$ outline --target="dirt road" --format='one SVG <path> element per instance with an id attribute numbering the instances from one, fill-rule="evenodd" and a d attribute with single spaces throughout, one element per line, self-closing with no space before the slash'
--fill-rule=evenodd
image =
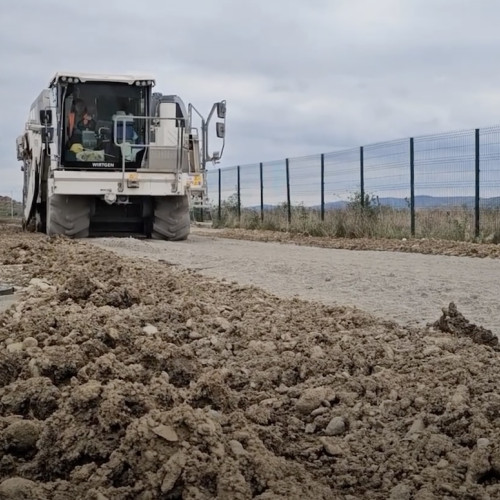
<path id="1" fill-rule="evenodd" d="M 90 240 L 93 245 L 113 250 L 121 255 L 143 257 L 175 264 L 185 268 L 195 269 L 207 276 L 232 280 L 242 284 L 253 284 L 281 297 L 295 296 L 332 305 L 354 306 L 382 318 L 396 320 L 402 324 L 423 325 L 436 320 L 442 308 L 454 301 L 460 310 L 473 322 L 491 330 L 495 333 L 500 333 L 500 315 L 498 311 L 500 260 L 398 252 L 360 251 L 300 246 L 288 244 L 230 239 L 198 234 L 195 229 L 187 242 L 147 241 L 111 238 Z"/>

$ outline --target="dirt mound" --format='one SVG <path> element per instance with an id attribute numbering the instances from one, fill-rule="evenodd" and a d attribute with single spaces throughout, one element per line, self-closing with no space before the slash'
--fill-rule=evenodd
<path id="1" fill-rule="evenodd" d="M 0 249 L 0 260 L 31 276 L 23 300 L 0 316 L 0 394 L 0 498 L 54 499 L 268 499 L 393 499 L 494 498 L 500 496 L 500 410 L 498 354 L 492 347 L 434 329 L 414 330 L 379 321 L 357 310 L 322 306 L 297 300 L 281 300 L 252 287 L 212 281 L 163 263 L 122 259 L 113 254 L 61 238 L 11 234 Z"/>
<path id="2" fill-rule="evenodd" d="M 491 330 L 470 323 L 458 310 L 456 305 L 452 301 L 447 308 L 442 308 L 443 315 L 432 325 L 444 332 L 448 332 L 460 336 L 470 337 L 474 342 L 491 346 L 497 348 L 499 347 L 499 341 L 497 336 L 495 336 Z"/>

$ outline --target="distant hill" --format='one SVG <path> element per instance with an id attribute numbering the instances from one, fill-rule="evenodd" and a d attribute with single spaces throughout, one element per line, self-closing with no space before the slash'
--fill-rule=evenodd
<path id="1" fill-rule="evenodd" d="M 475 198 L 471 196 L 443 197 L 436 197 L 424 195 L 415 196 L 415 209 L 436 208 L 460 208 L 464 207 L 469 209 L 473 209 L 475 205 Z M 383 206 L 389 206 L 396 209 L 409 208 L 409 199 L 385 197 L 378 198 L 378 203 Z M 491 198 L 482 198 L 479 205 L 483 208 L 500 208 L 500 197 L 493 197 Z M 337 201 L 339 202 L 326 203 L 324 208 L 344 208 L 348 203 L 344 201 Z"/>
<path id="2" fill-rule="evenodd" d="M 415 196 L 415 209 L 421 209 L 444 208 L 460 208 L 464 207 L 468 209 L 474 209 L 475 203 L 475 198 L 471 196 L 443 197 L 436 197 L 424 195 Z M 397 209 L 409 208 L 409 199 L 388 197 L 380 197 L 377 202 L 382 206 L 388 206 Z M 483 198 L 480 201 L 480 208 L 491 208 L 500 209 L 500 195 L 499 197 Z M 347 207 L 348 201 L 325 202 L 325 209 L 341 209 Z M 277 207 L 276 205 L 264 204 L 264 210 L 271 210 Z M 307 207 L 320 210 L 320 205 L 316 204 Z M 256 210 L 260 210 L 260 205 L 248 207 Z"/>
<path id="3" fill-rule="evenodd" d="M 9 217 L 12 215 L 15 217 L 22 217 L 22 203 L 5 196 L 0 196 L 0 217 Z"/>

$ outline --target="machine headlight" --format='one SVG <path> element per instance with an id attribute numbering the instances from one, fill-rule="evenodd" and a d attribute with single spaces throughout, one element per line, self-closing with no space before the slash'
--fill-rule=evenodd
<path id="1" fill-rule="evenodd" d="M 153 85 L 154 81 L 152 80 L 138 80 L 133 83 L 137 86 L 148 86 Z"/>

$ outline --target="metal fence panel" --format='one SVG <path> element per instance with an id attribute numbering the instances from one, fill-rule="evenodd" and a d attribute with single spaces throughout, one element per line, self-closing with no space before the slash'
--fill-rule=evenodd
<path id="1" fill-rule="evenodd" d="M 249 165 L 244 165 L 240 167 L 240 192 L 241 208 L 251 208 L 256 210 L 260 210 L 260 171 L 259 164 L 251 164 Z"/>
<path id="2" fill-rule="evenodd" d="M 481 212 L 480 221 L 481 233 L 489 240 L 500 234 L 500 126 L 495 126 L 481 129 L 480 134 L 480 205 Z"/>
<path id="3" fill-rule="evenodd" d="M 360 180 L 360 153 L 358 148 L 324 154 L 324 167 L 325 171 L 324 176 L 325 209 L 340 208 L 345 207 L 346 203 L 354 198 L 356 193 L 361 191 Z"/>
<path id="4" fill-rule="evenodd" d="M 321 185 L 320 181 L 321 165 L 321 155 L 316 155 L 289 159 L 291 205 L 294 206 L 300 205 L 307 206 L 319 209 L 321 201 Z"/>
<path id="5" fill-rule="evenodd" d="M 365 205 L 376 217 L 377 227 L 373 229 L 378 235 L 383 234 L 389 237 L 399 237 L 408 236 L 411 231 L 410 148 L 410 141 L 406 139 L 370 145 L 363 148 L 363 165 L 364 171 L 363 175 L 365 199 Z"/>
<path id="6" fill-rule="evenodd" d="M 228 202 L 235 203 L 238 188 L 237 187 L 237 175 L 238 167 L 234 167 L 226 168 L 221 170 L 222 173 L 221 178 L 221 198 L 222 202 Z"/>
<path id="7" fill-rule="evenodd" d="M 378 204 L 388 206 L 394 208 L 409 208 L 410 190 L 410 163 L 409 159 L 410 149 L 410 144 L 408 139 L 375 144 L 364 147 L 364 191 L 368 196 L 373 196 Z"/>
<path id="8" fill-rule="evenodd" d="M 263 163 L 264 202 L 265 208 L 272 208 L 269 206 L 274 206 L 286 203 L 287 201 L 286 184 L 286 160 L 274 161 Z"/>
<path id="9" fill-rule="evenodd" d="M 416 235 L 423 237 L 438 237 L 448 239 L 468 239 L 474 235 L 475 172 L 475 130 L 470 130 L 462 131 L 415 138 L 415 193 Z"/>

